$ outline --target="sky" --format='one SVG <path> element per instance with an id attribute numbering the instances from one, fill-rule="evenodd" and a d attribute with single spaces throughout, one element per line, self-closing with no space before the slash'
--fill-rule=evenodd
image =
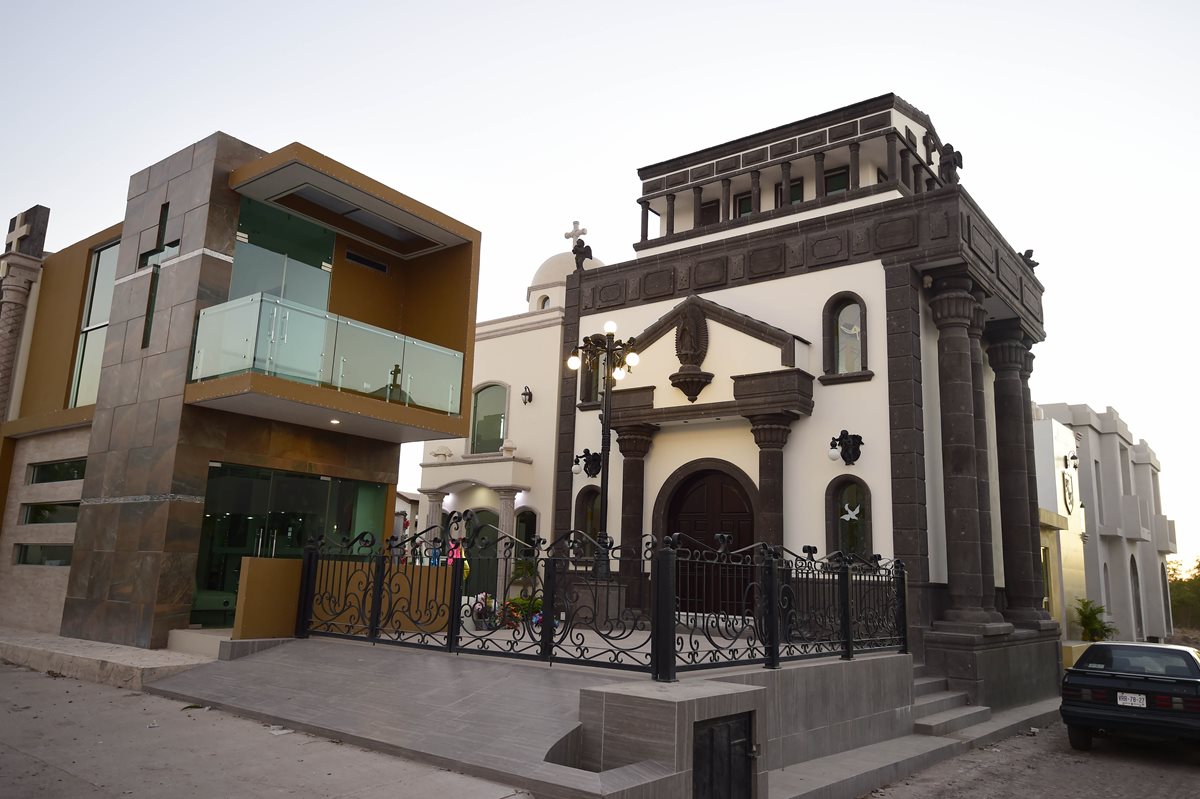
<path id="1" fill-rule="evenodd" d="M 1175 146 L 1200 125 L 1195 85 L 1200 77 L 1200 4 L 1185 2 L 875 2 L 491 2 L 239 2 L 113 3 L 0 0 L 0 73 L 5 76 L 4 124 L 0 126 L 0 217 L 39 203 L 52 208 L 47 249 L 56 250 L 122 219 L 128 175 L 219 129 L 269 151 L 298 140 L 480 230 L 483 236 L 478 315 L 483 320 L 526 310 L 525 288 L 541 261 L 568 247 L 563 235 L 579 219 L 597 258 L 611 264 L 632 258 L 639 228 L 637 168 L 892 91 L 930 115 L 942 139 L 963 153 L 962 183 L 1016 249 L 1034 248 L 1044 286 L 1047 340 L 1035 347 L 1034 400 L 1111 406 L 1159 456 L 1164 513 L 1176 520 L 1181 557 L 1200 558 L 1200 516 L 1187 499 L 1200 474 L 1200 427 L 1189 417 L 1197 376 L 1189 377 L 1198 265 L 1193 243 L 1200 169 L 1193 145 Z"/>

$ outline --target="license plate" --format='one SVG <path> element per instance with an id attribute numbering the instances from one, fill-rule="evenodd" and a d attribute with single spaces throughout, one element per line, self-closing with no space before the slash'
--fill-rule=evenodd
<path id="1" fill-rule="evenodd" d="M 1135 693 L 1117 692 L 1117 705 L 1124 706 L 1144 708 L 1147 706 L 1146 701 L 1146 695 Z"/>

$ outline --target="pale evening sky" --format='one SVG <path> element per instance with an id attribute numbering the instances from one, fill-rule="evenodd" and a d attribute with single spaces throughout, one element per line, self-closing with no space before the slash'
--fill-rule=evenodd
<path id="1" fill-rule="evenodd" d="M 40 203 L 52 208 L 48 249 L 59 249 L 123 218 L 127 176 L 219 128 L 268 151 L 298 140 L 482 231 L 479 319 L 521 312 L 529 277 L 545 257 L 567 248 L 562 233 L 580 219 L 596 256 L 609 264 L 631 258 L 639 227 L 637 167 L 892 91 L 930 115 L 940 135 L 964 153 L 963 184 L 1016 249 L 1034 248 L 1045 293 L 1047 341 L 1035 347 L 1034 400 L 1112 405 L 1160 457 L 1164 513 L 1177 521 L 1181 557 L 1200 557 L 1199 514 L 1187 503 L 1200 471 L 1190 372 L 1198 260 L 1192 248 L 1200 167 L 1187 138 L 1200 127 L 1194 84 L 1200 76 L 1200 4 L 1180 2 L 831 3 L 793 2 L 417 3 L 393 2 L 22 2 L 0 1 L 0 74 L 4 74 L 4 123 L 0 128 L 0 217 Z"/>

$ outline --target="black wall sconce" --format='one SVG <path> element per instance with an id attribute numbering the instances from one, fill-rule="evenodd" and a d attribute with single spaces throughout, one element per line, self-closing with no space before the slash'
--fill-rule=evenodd
<path id="1" fill-rule="evenodd" d="M 1074 450 L 1063 458 L 1064 465 L 1064 469 L 1068 468 L 1072 468 L 1077 471 L 1079 467 L 1079 459 Z"/>
<path id="2" fill-rule="evenodd" d="M 585 473 L 588 478 L 594 478 L 600 474 L 602 463 L 602 453 L 598 452 L 593 452 L 585 448 L 582 455 L 575 455 L 571 472 L 575 474 Z"/>
<path id="3" fill-rule="evenodd" d="M 849 434 L 847 430 L 842 430 L 837 437 L 832 438 L 828 454 L 829 460 L 836 460 L 840 457 L 846 465 L 854 465 L 861 455 L 861 448 L 864 442 L 861 436 L 856 434 Z"/>
<path id="4" fill-rule="evenodd" d="M 528 405 L 532 402 L 533 396 L 531 389 L 526 385 L 521 395 L 522 401 L 524 405 Z"/>

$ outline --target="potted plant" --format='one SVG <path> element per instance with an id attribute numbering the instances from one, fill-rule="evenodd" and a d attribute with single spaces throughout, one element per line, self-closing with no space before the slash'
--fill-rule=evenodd
<path id="1" fill-rule="evenodd" d="M 1118 633 L 1118 629 L 1104 618 L 1105 607 L 1086 598 L 1079 598 L 1074 609 L 1075 619 L 1082 631 L 1082 637 L 1084 641 L 1093 642 L 1106 640 L 1114 638 Z"/>

